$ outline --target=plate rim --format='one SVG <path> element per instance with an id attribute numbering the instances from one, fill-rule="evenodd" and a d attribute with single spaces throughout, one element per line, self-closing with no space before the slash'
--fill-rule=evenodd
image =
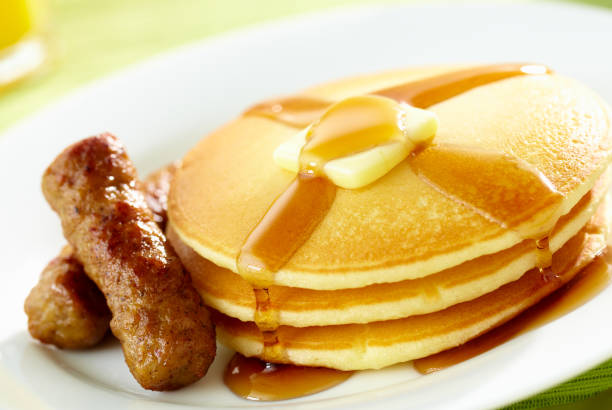
<path id="1" fill-rule="evenodd" d="M 330 18 L 337 14 L 353 13 L 374 10 L 391 9 L 444 7 L 449 5 L 456 6 L 456 2 L 437 2 L 433 4 L 385 4 L 345 5 L 322 10 L 318 10 L 273 20 L 252 24 L 186 43 L 180 46 L 165 50 L 113 71 L 79 86 L 67 92 L 56 99 L 51 101 L 3 130 L 0 134 L 0 147 L 8 146 L 11 139 L 18 134 L 20 130 L 38 118 L 58 110 L 80 96 L 94 92 L 97 88 L 102 87 L 118 78 L 132 75 L 146 67 L 170 59 L 182 54 L 188 54 L 196 49 L 218 46 L 226 42 L 231 42 L 240 37 L 264 30 L 281 30 L 283 26 L 295 24 L 307 24 L 311 21 L 319 19 L 323 16 Z M 475 5 L 484 5 L 488 7 L 497 7 L 501 5 L 515 7 L 558 8 L 587 10 L 598 13 L 607 12 L 612 18 L 612 13 L 596 6 L 570 3 L 535 2 L 514 3 L 504 1 L 493 3 L 469 3 Z M 577 365 L 567 369 L 560 377 L 558 372 L 555 384 L 549 382 L 541 383 L 517 399 L 528 397 L 549 387 L 554 386 L 602 362 L 598 359 L 593 358 L 585 364 Z M 291 407 L 317 405 L 321 404 L 334 406 L 345 403 L 347 399 L 343 396 L 335 398 L 324 399 L 324 403 L 319 403 L 315 400 L 305 403 L 290 403 Z M 395 385 L 386 386 L 375 391 L 394 391 L 385 395 L 386 399 L 402 396 L 401 387 L 404 382 Z M 475 358 L 484 361 L 492 352 L 488 352 Z M 505 344 L 511 343 L 515 340 L 523 340 L 524 334 Z M 462 363 L 448 370 L 450 371 L 466 364 Z M 559 322 L 554 322 L 543 327 L 552 326 Z M 372 392 L 368 391 L 358 395 L 366 395 Z M 612 345 L 609 350 L 612 356 Z M 4 342 L 12 336 L 0 341 Z M 278 404 L 282 407 L 287 404 Z"/>

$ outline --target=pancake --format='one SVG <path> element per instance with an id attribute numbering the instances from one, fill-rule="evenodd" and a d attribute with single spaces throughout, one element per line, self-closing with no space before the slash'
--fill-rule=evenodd
<path id="1" fill-rule="evenodd" d="M 206 304 L 215 309 L 214 317 L 221 340 L 244 355 L 278 363 L 330 367 L 342 370 L 377 368 L 429 355 L 461 344 L 505 322 L 563 285 L 603 249 L 607 232 L 603 199 L 610 183 L 609 164 L 612 158 L 610 110 L 592 91 L 539 65 L 500 64 L 487 66 L 437 67 L 397 71 L 343 80 L 305 90 L 301 94 L 260 103 L 198 143 L 185 157 L 170 190 L 168 235 Z"/>
<path id="2" fill-rule="evenodd" d="M 275 332 L 261 332 L 255 323 L 241 321 L 216 312 L 213 315 L 220 341 L 246 356 L 255 356 L 267 361 L 302 365 L 331 367 L 342 370 L 375 369 L 426 356 L 457 346 L 507 321 L 568 282 L 606 247 L 607 229 L 603 206 L 590 223 L 555 253 L 550 271 L 530 270 L 519 279 L 474 300 L 457 304 L 442 311 L 399 319 L 361 324 L 303 327 L 280 326 Z"/>
<path id="3" fill-rule="evenodd" d="M 269 308 L 275 311 L 278 324 L 299 327 L 382 321 L 438 311 L 453 305 L 479 297 L 521 277 L 525 272 L 535 267 L 538 261 L 538 253 L 531 240 L 526 240 L 509 249 L 490 255 L 485 255 L 438 273 L 423 278 L 392 283 L 370 285 L 365 287 L 326 291 L 276 286 L 268 288 L 270 299 Z M 252 286 L 240 276 L 203 258 L 182 242 L 171 225 L 166 234 L 192 277 L 194 285 L 207 305 L 229 316 L 245 321 L 255 321 L 257 302 Z M 559 219 L 550 237 L 550 249 L 554 253 L 582 229 L 595 212 L 610 186 L 610 176 L 608 171 L 570 212 Z"/>
<path id="4" fill-rule="evenodd" d="M 338 189 L 328 212 L 309 237 L 282 267 L 268 277 L 271 285 L 318 290 L 338 290 L 425 278 L 479 257 L 509 250 L 527 239 L 540 239 L 547 236 L 559 218 L 570 211 L 593 186 L 610 162 L 609 109 L 595 94 L 573 81 L 556 74 L 506 76 L 459 93 L 429 107 L 439 118 L 440 126 L 433 145 L 409 160 L 404 161 L 374 183 L 359 189 Z M 182 242 L 216 265 L 244 276 L 236 261 L 244 241 L 296 175 L 277 166 L 272 159 L 274 149 L 299 131 L 295 126 L 260 115 L 244 115 L 211 134 L 188 153 L 172 185 L 169 200 L 169 216 L 173 229 Z M 341 81 L 307 90 L 303 95 L 311 99 L 335 100 L 425 78 L 457 68 L 438 68 L 399 71 Z M 508 276 L 483 290 L 490 289 L 512 279 Z"/>

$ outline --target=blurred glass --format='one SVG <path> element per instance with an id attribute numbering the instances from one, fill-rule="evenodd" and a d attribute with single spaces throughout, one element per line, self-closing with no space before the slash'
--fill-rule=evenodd
<path id="1" fill-rule="evenodd" d="M 46 53 L 40 30 L 41 16 L 41 3 L 37 0 L 0 0 L 0 91 L 9 85 L 14 83 L 35 70 L 44 62 Z"/>

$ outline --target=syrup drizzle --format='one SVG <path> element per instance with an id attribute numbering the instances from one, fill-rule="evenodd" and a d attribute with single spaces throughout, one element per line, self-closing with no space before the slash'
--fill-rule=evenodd
<path id="1" fill-rule="evenodd" d="M 336 186 L 325 178 L 312 176 L 305 173 L 299 173 L 286 190 L 278 197 L 252 232 L 248 236 L 239 254 L 237 263 L 239 271 L 250 283 L 260 288 L 264 288 L 273 282 L 274 272 L 281 268 L 299 247 L 305 242 L 327 213 L 333 202 L 336 192 Z"/>
<path id="2" fill-rule="evenodd" d="M 276 330 L 276 323 L 278 323 L 277 314 L 276 310 L 273 308 L 269 292 L 267 288 L 255 288 L 254 291 L 256 302 L 255 321 L 262 331 Z"/>
<path id="3" fill-rule="evenodd" d="M 273 308 L 268 288 L 253 288 L 256 300 L 256 307 L 254 320 L 258 327 L 262 333 L 263 354 L 267 357 L 276 362 L 285 362 L 287 358 L 285 350 L 282 346 L 275 331 L 278 326 L 278 311 Z"/>
<path id="4" fill-rule="evenodd" d="M 452 199 L 505 229 L 514 231 L 523 239 L 532 239 L 538 255 L 536 266 L 544 274 L 548 274 L 547 268 L 552 264 L 552 253 L 549 247 L 549 237 L 559 217 L 559 212 L 563 197 L 540 171 L 518 158 L 502 153 L 446 144 L 431 146 L 418 155 L 409 158 L 412 169 L 424 180 L 444 195 Z M 540 231 L 534 234 L 526 230 L 535 224 L 529 219 L 532 214 L 538 215 Z M 524 221 L 531 221 L 527 224 L 520 224 Z"/>
<path id="5" fill-rule="evenodd" d="M 430 356 L 415 360 L 413 364 L 416 370 L 423 374 L 428 374 L 446 368 L 464 361 L 483 353 L 523 333 L 551 322 L 583 305 L 598 294 L 612 283 L 612 254 L 609 247 L 604 253 L 596 258 L 568 283 L 513 319 L 498 327 L 460 346 Z"/>
<path id="6" fill-rule="evenodd" d="M 558 275 L 551 269 L 553 254 L 549 245 L 549 240 L 551 229 L 549 234 L 539 239 L 535 240 L 536 249 L 537 253 L 537 259 L 536 266 L 545 281 L 558 280 Z"/>
<path id="7" fill-rule="evenodd" d="M 224 375 L 224 383 L 238 396 L 247 399 L 269 401 L 290 399 L 316 393 L 330 388 L 348 379 L 353 373 L 326 368 L 308 367 L 268 363 L 255 358 L 248 358 L 236 353 L 227 365 Z"/>
<path id="8" fill-rule="evenodd" d="M 465 361 L 500 345 L 516 336 L 551 322 L 585 304 L 612 283 L 612 254 L 608 248 L 585 267 L 571 281 L 543 299 L 538 303 L 504 324 L 458 347 L 413 361 L 414 368 L 422 374 L 428 374 Z M 224 382 L 235 394 L 243 398 L 253 400 L 282 400 L 305 396 L 330 388 L 348 379 L 355 372 L 346 372 L 325 368 L 318 368 L 268 363 L 255 358 L 248 358 L 236 353 L 227 365 L 224 375 Z M 556 268 L 566 269 L 565 263 Z"/>
<path id="9" fill-rule="evenodd" d="M 246 115 L 254 115 L 268 118 L 294 127 L 303 128 L 320 118 L 327 109 L 333 103 L 328 101 L 320 99 L 304 96 L 299 96 L 265 101 L 252 107 L 243 114 Z"/>
<path id="10" fill-rule="evenodd" d="M 524 75 L 544 74 L 552 72 L 548 67 L 540 65 L 521 64 L 511 63 L 484 66 L 459 70 L 420 80 L 409 82 L 374 92 L 371 94 L 387 97 L 420 108 L 425 108 L 456 96 L 477 87 L 508 78 Z M 309 96 L 298 96 L 271 100 L 255 105 L 245 112 L 245 115 L 254 115 L 268 118 L 299 128 L 305 127 L 318 119 L 333 102 Z"/>
<path id="11" fill-rule="evenodd" d="M 332 206 L 337 187 L 320 174 L 325 161 L 359 150 L 364 143 L 358 138 L 347 138 L 347 133 L 339 132 L 340 126 L 347 126 L 350 115 L 336 120 L 331 126 L 310 134 L 306 145 L 300 155 L 300 171 L 293 182 L 276 200 L 246 239 L 237 259 L 238 272 L 253 285 L 257 304 L 255 322 L 260 329 L 265 329 L 264 348 L 276 357 L 284 357 L 282 345 L 272 334 L 279 325 L 278 318 L 269 302 L 266 287 L 274 282 L 274 275 L 308 239 Z M 559 208 L 551 205 L 560 203 L 561 196 L 541 173 L 522 161 L 505 154 L 445 145 L 428 147 L 409 159 L 417 174 L 447 195 L 507 229 L 513 229 L 521 234 L 521 209 L 532 214 L 534 210 L 551 209 L 545 220 L 557 221 L 552 215 Z M 550 72 L 545 66 L 514 64 L 502 64 L 461 70 L 396 86 L 373 93 L 421 108 L 425 108 L 482 85 L 519 75 L 544 74 Z M 259 104 L 244 114 L 262 116 L 295 126 L 303 127 L 319 120 L 331 103 L 307 97 L 298 97 Z M 551 258 L 547 237 L 554 226 L 547 226 L 545 232 L 536 237 L 522 236 L 541 245 L 538 267 L 544 272 Z M 441 163 L 445 163 L 444 170 L 435 167 Z"/>
<path id="12" fill-rule="evenodd" d="M 375 92 L 374 94 L 387 97 L 420 108 L 426 108 L 451 98 L 476 87 L 517 76 L 539 74 L 546 74 L 552 72 L 547 67 L 540 65 L 516 64 L 511 63 L 484 66 L 455 71 L 440 75 L 392 87 Z"/>

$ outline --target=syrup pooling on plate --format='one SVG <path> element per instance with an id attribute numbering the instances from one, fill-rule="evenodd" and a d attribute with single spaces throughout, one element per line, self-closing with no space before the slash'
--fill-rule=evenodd
<path id="1" fill-rule="evenodd" d="M 224 382 L 235 394 L 245 399 L 270 401 L 275 400 L 284 400 L 316 393 L 330 388 L 348 379 L 354 373 L 318 367 L 307 367 L 268 363 L 255 358 L 248 358 L 236 353 L 227 365 L 224 375 Z"/>
<path id="2" fill-rule="evenodd" d="M 258 115 L 301 127 L 311 125 L 299 158 L 299 173 L 287 189 L 278 197 L 246 239 L 237 258 L 238 272 L 254 286 L 257 305 L 255 323 L 265 331 L 264 349 L 282 357 L 282 344 L 271 334 L 278 325 L 276 312 L 260 291 L 274 282 L 274 275 L 308 239 L 332 206 L 337 187 L 321 173 L 326 162 L 383 143 L 391 128 L 398 125 L 398 118 L 391 119 L 384 111 L 378 112 L 376 107 L 338 103 L 342 107 L 333 114 L 325 110 L 331 103 L 310 98 L 298 97 L 261 104 L 248 111 L 245 115 Z M 519 216 L 527 212 L 532 215 L 536 209 L 553 209 L 548 216 L 554 222 L 553 214 L 560 202 L 560 196 L 540 172 L 521 161 L 503 153 L 493 153 L 465 147 L 433 146 L 412 157 L 411 163 L 419 175 L 459 202 L 496 222 L 505 229 L 521 229 Z M 514 76 L 549 73 L 547 67 L 518 64 L 506 64 L 473 68 L 453 72 L 400 85 L 373 93 L 421 108 L 425 108 L 482 85 Z M 453 176 L 446 167 L 439 167 L 440 162 L 427 161 L 446 159 L 459 172 Z M 554 226 L 549 226 L 544 232 L 533 240 L 545 238 Z M 354 125 L 356 113 L 360 113 L 358 128 Z M 464 170 L 466 158 L 473 165 Z M 550 252 L 547 247 L 541 251 L 546 255 Z M 484 167 L 476 172 L 475 164 Z M 490 190 L 492 195 L 482 195 Z M 521 189 L 515 189 L 518 182 Z"/>
<path id="3" fill-rule="evenodd" d="M 596 258 L 567 284 L 515 318 L 475 339 L 468 341 L 464 345 L 413 361 L 414 367 L 422 374 L 428 374 L 446 368 L 464 361 L 483 353 L 523 333 L 553 321 L 586 303 L 612 283 L 612 256 L 608 248 L 604 253 Z"/>

